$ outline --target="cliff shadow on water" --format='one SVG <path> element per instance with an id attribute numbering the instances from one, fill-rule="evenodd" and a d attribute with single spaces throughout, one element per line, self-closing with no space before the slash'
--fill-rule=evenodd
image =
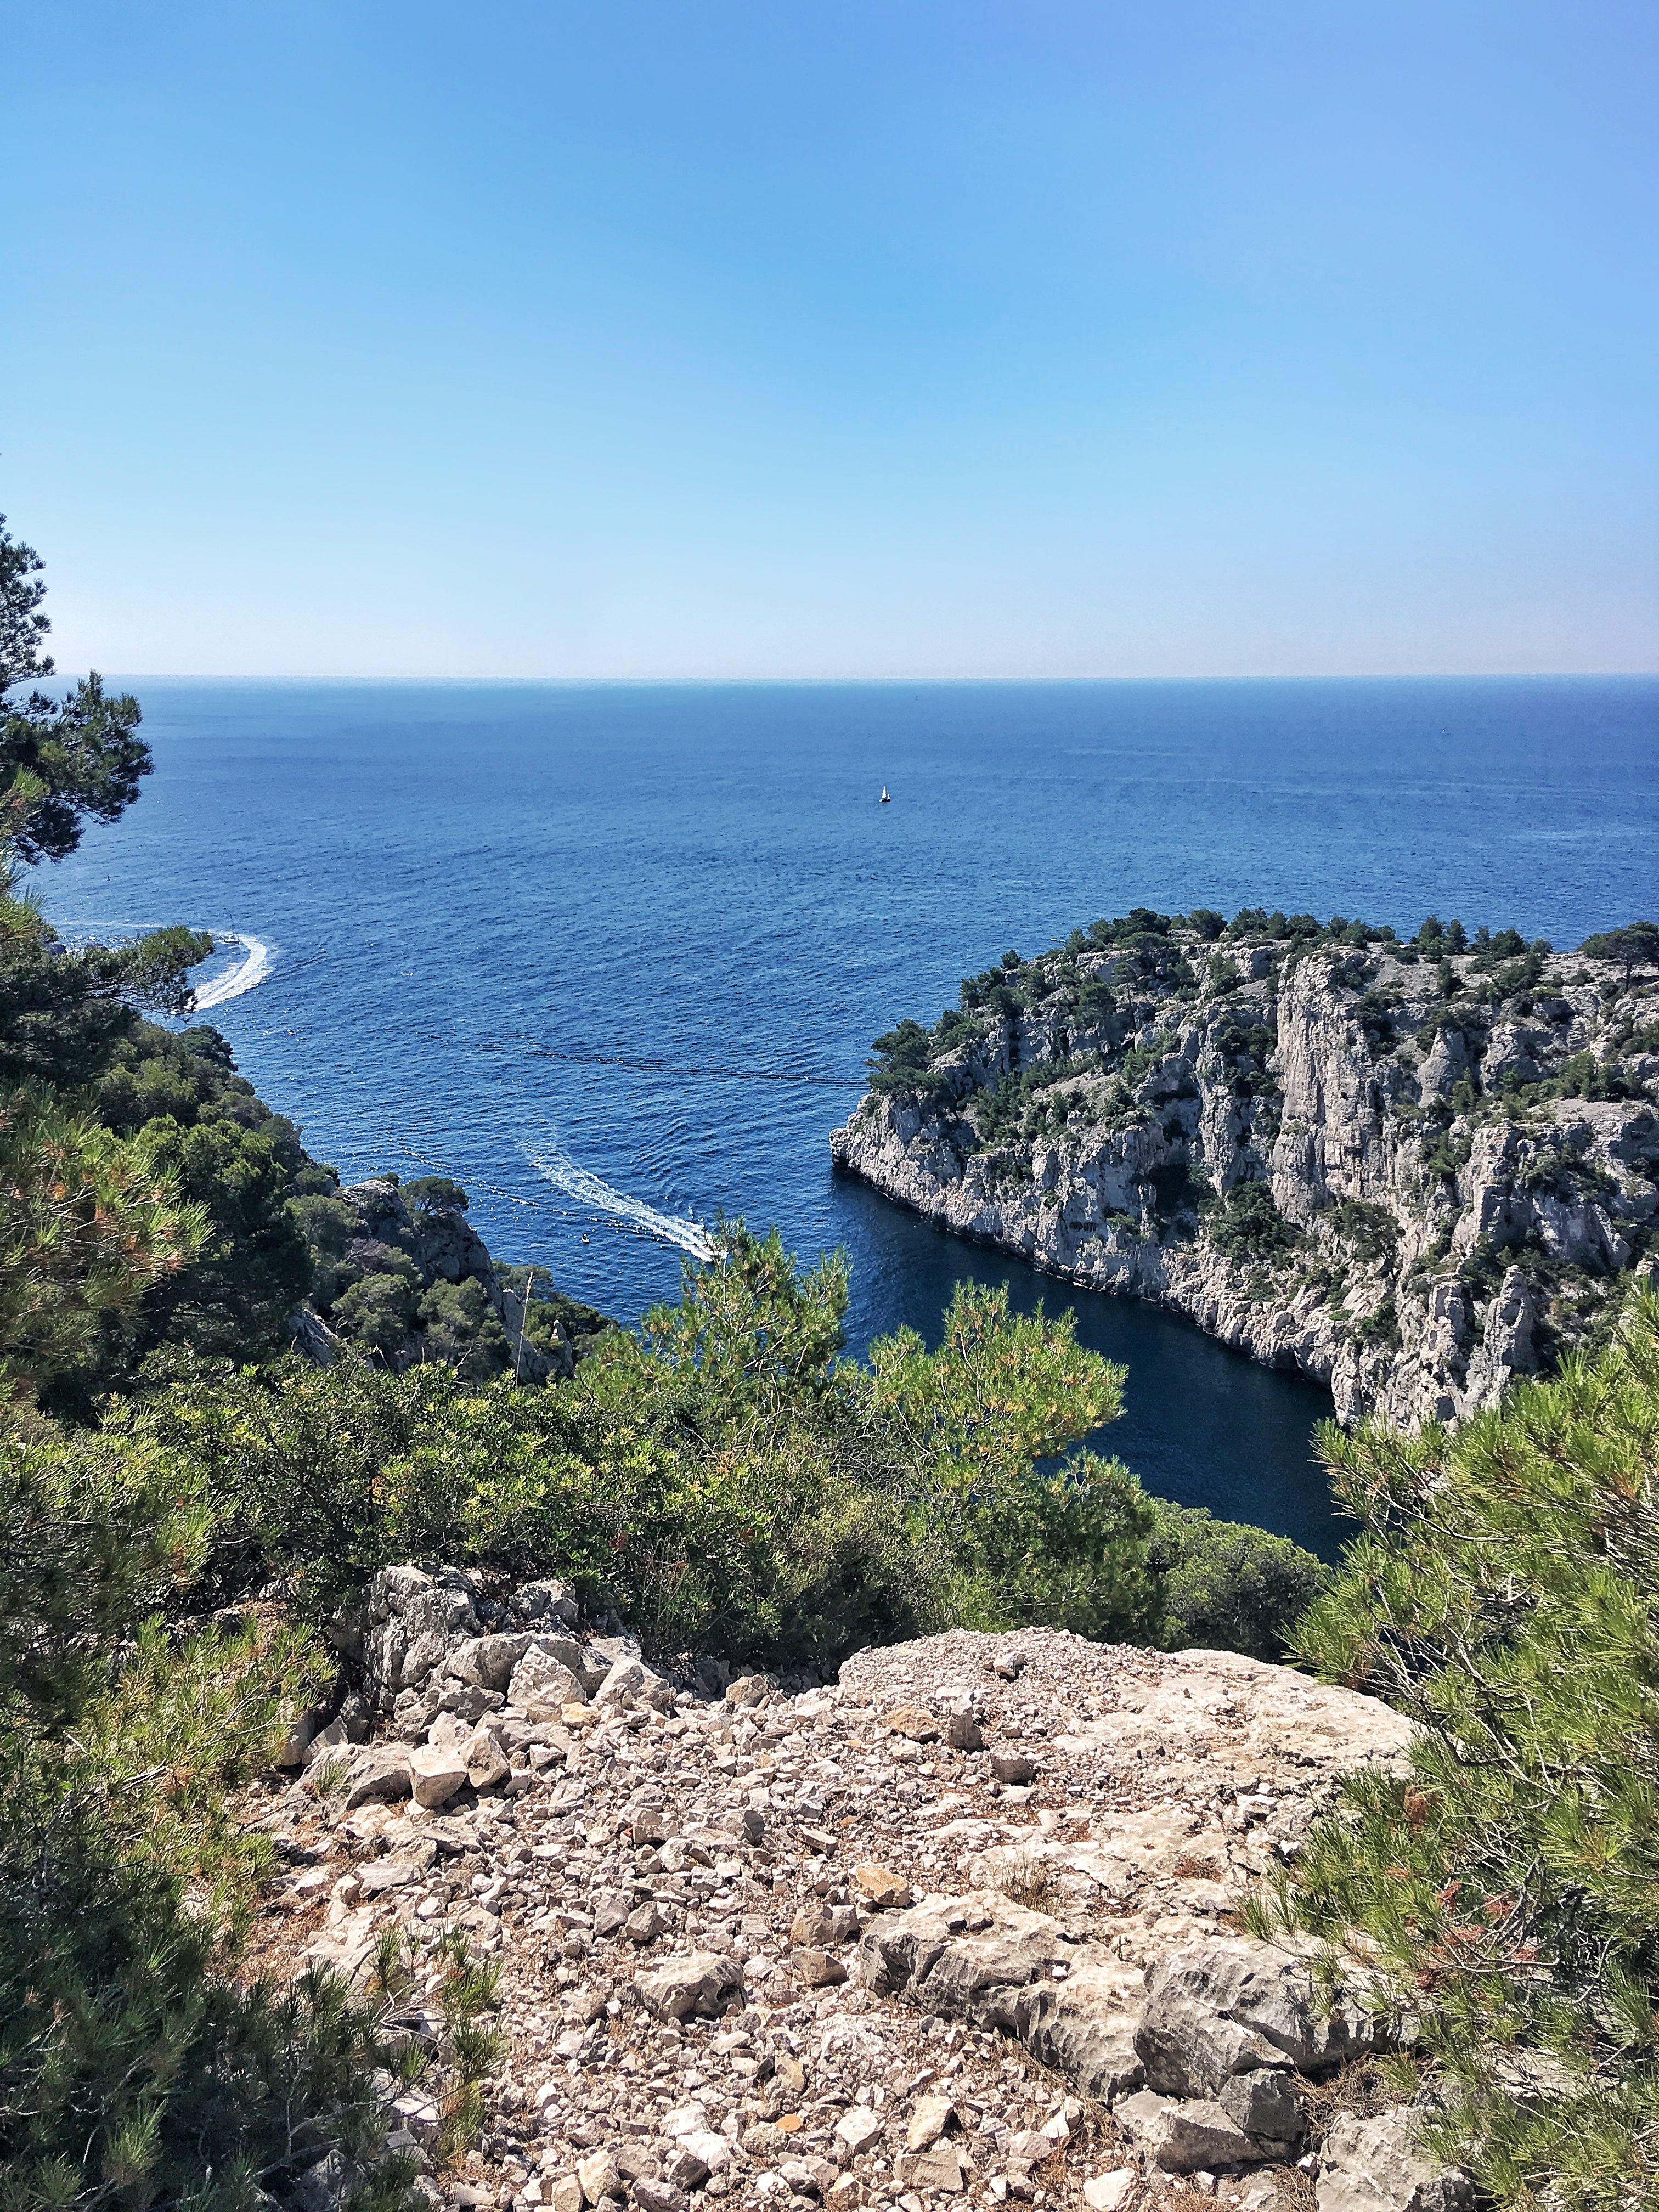
<path id="1" fill-rule="evenodd" d="M 1079 1343 L 1127 1368 L 1122 1415 L 1091 1440 L 1097 1448 L 1124 1461 L 1152 1493 L 1289 1537 L 1325 1560 L 1334 1560 L 1352 1530 L 1336 1510 L 1325 1472 L 1314 1455 L 1311 1431 L 1333 1411 L 1329 1394 L 1301 1376 L 1266 1367 L 1176 1316 L 1125 1297 L 1076 1287 L 1012 1255 L 963 1241 L 847 1174 L 836 1176 L 837 1234 L 854 1260 L 848 1350 L 859 1356 L 901 1316 L 936 1346 L 954 1286 L 963 1279 L 1006 1287 L 1017 1312 L 1073 1310 Z"/>

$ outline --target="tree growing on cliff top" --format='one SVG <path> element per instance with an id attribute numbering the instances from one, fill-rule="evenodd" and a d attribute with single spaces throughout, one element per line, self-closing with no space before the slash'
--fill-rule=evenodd
<path id="1" fill-rule="evenodd" d="M 1279 1899 L 1282 1917 L 1336 1940 L 1364 1930 L 1442 2068 L 1444 2099 L 1427 2132 L 1503 2203 L 1576 2207 L 1652 2201 L 1659 2191 L 1659 1295 L 1635 1295 L 1614 1343 L 1594 1358 L 1568 1358 L 1557 1381 L 1516 1384 L 1502 1405 L 1455 1431 L 1322 1431 L 1320 1446 L 1341 1499 L 1364 1527 L 1333 1587 L 1313 1605 L 1292 1643 L 1325 1677 L 1382 1693 L 1419 1725 L 1409 1773 L 1352 1777 L 1340 1815 L 1316 1827 Z"/>
<path id="2" fill-rule="evenodd" d="M 1659 924 L 1648 921 L 1637 921 L 1613 931 L 1595 933 L 1586 939 L 1579 949 L 1585 957 L 1615 961 L 1623 966 L 1625 988 L 1628 989 L 1637 970 L 1644 967 L 1659 968 Z"/>
<path id="3" fill-rule="evenodd" d="M 929 1063 L 933 1043 L 927 1030 L 912 1018 L 906 1018 L 893 1030 L 874 1041 L 873 1050 L 877 1056 L 866 1063 L 871 1090 L 922 1097 L 935 1095 L 949 1087 L 945 1079 L 932 1071 Z"/>
<path id="4" fill-rule="evenodd" d="M 45 594 L 41 561 L 32 547 L 11 538 L 0 514 L 0 799 L 19 799 L 13 826 L 13 849 L 26 862 L 63 858 L 77 847 L 88 820 L 115 821 L 137 796 L 140 781 L 154 766 L 149 747 L 136 733 L 143 712 L 131 694 L 108 697 L 95 671 L 84 678 L 61 702 L 38 688 L 55 665 L 41 648 L 51 623 L 41 607 Z M 37 687 L 17 701 L 9 696 L 27 683 Z"/>

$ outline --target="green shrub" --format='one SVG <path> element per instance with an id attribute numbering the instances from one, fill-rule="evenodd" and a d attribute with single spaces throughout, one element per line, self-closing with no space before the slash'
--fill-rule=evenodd
<path id="1" fill-rule="evenodd" d="M 1407 1774 L 1369 1771 L 1349 1778 L 1340 1815 L 1316 1826 L 1279 1896 L 1276 1916 L 1336 1939 L 1359 1929 L 1440 2069 L 1442 2104 L 1425 2119 L 1428 2137 L 1502 2204 L 1576 2208 L 1652 2202 L 1659 2190 L 1659 1297 L 1633 1296 L 1617 1339 L 1593 1358 L 1568 1356 L 1556 1381 L 1515 1384 L 1502 1405 L 1451 1434 L 1433 1426 L 1411 1437 L 1371 1425 L 1350 1436 L 1329 1426 L 1320 1441 L 1339 1492 L 1364 1531 L 1293 1638 L 1295 1651 L 1327 1677 L 1384 1694 L 1419 1728 Z M 1547 2052 L 1559 2075 L 1543 2098 L 1517 2093 L 1516 2051 Z"/>
<path id="2" fill-rule="evenodd" d="M 1208 1216 L 1208 1232 L 1214 1248 L 1224 1256 L 1236 1260 L 1273 1261 L 1294 1248 L 1300 1240 L 1299 1232 L 1281 1215 L 1267 1183 L 1252 1181 L 1235 1186 L 1223 1206 Z"/>
<path id="3" fill-rule="evenodd" d="M 1267 1661 L 1281 1661 L 1294 1626 L 1329 1580 L 1329 1571 L 1316 1557 L 1289 1540 L 1257 1528 L 1215 1519 L 1206 1510 L 1155 1499 L 1149 1564 L 1157 1577 L 1157 1642 L 1167 1650 L 1196 1646 L 1237 1650 Z"/>
<path id="4" fill-rule="evenodd" d="M 812 1659 L 965 1620 L 1009 1626 L 1039 1620 L 1119 1637 L 1146 1629 L 1155 1613 L 1146 1550 L 1152 1507 L 1127 1469 L 1075 1448 L 1118 1412 L 1122 1373 L 1075 1344 L 1071 1316 L 1015 1317 L 1004 1292 L 960 1285 L 935 1352 L 908 1330 L 873 1345 L 867 1368 L 840 1357 L 848 1286 L 844 1257 L 799 1271 L 777 1242 L 722 1223 L 717 1264 L 688 1270 L 682 1300 L 649 1314 L 641 1332 L 601 1334 L 572 1380 L 544 1391 L 517 1389 L 508 1376 L 475 1385 L 436 1365 L 398 1374 L 349 1357 L 326 1371 L 292 1364 L 264 1374 L 182 1363 L 149 1401 L 118 1409 L 99 1442 L 111 1455 L 158 1449 L 192 1494 L 212 1501 L 214 1528 L 198 1583 L 204 1600 L 225 1604 L 278 1577 L 301 1616 L 319 1621 L 351 1602 L 376 1567 L 404 1559 L 460 1562 L 518 1577 L 559 1571 L 617 1603 L 653 1646 Z"/>
<path id="5" fill-rule="evenodd" d="M 313 1972 L 283 1993 L 230 1978 L 258 1883 L 270 1869 L 269 1841 L 237 1833 L 226 1796 L 265 1759 L 319 1680 L 319 1661 L 295 1636 L 204 1632 L 177 1641 L 149 1615 L 204 1559 L 210 1515 L 171 1455 L 144 1438 L 112 1451 L 102 1437 L 12 1439 L 0 1472 L 0 1747 L 7 1783 L 0 1804 L 0 2200 L 9 2207 L 190 2205 L 202 2212 L 255 2212 L 333 2149 L 343 2154 L 369 2204 L 404 2202 L 410 2171 L 382 2154 L 387 2121 L 374 2073 L 384 2059 L 373 2007 L 349 2002 L 339 1979 Z"/>
<path id="6" fill-rule="evenodd" d="M 1644 1096 L 1641 1085 L 1616 1061 L 1601 1061 L 1587 1048 L 1569 1056 L 1561 1066 L 1555 1078 L 1540 1086 L 1540 1096 L 1602 1101 L 1630 1099 Z"/>
<path id="7" fill-rule="evenodd" d="M 464 1381 L 482 1381 L 512 1366 L 516 1349 L 492 1309 L 483 1283 L 474 1277 L 455 1283 L 439 1281 L 418 1298 L 415 1316 L 422 1331 L 422 1358 L 448 1363 Z"/>
<path id="8" fill-rule="evenodd" d="M 929 1063 L 934 1043 L 928 1032 L 915 1020 L 906 1018 L 891 1031 L 876 1040 L 873 1048 L 877 1056 L 866 1063 L 870 1090 L 924 1098 L 949 1094 L 949 1078 L 933 1071 Z"/>
<path id="9" fill-rule="evenodd" d="M 1644 966 L 1659 969 L 1659 925 L 1650 921 L 1638 921 L 1615 930 L 1597 933 L 1587 938 L 1578 950 L 1583 957 L 1616 962 L 1623 968 L 1625 986 L 1627 989 L 1635 973 Z"/>
<path id="10" fill-rule="evenodd" d="M 412 1213 L 429 1213 L 440 1211 L 466 1211 L 470 1204 L 469 1195 L 462 1185 L 445 1175 L 428 1175 L 416 1178 L 402 1185 L 402 1195 Z"/>
<path id="11" fill-rule="evenodd" d="M 1425 1138 L 1421 1158 L 1421 1166 L 1425 1177 L 1455 1182 L 1472 1155 L 1472 1140 L 1467 1138 L 1455 1140 L 1442 1130 Z"/>
<path id="12" fill-rule="evenodd" d="M 1366 1201 L 1348 1200 L 1332 1207 L 1324 1218 L 1336 1234 L 1362 1264 L 1393 1266 L 1397 1254 L 1400 1232 L 1396 1223 L 1385 1207 Z"/>
<path id="13" fill-rule="evenodd" d="M 554 1348 L 556 1324 L 565 1343 L 581 1352 L 589 1347 L 592 1340 L 619 1326 L 612 1317 L 554 1288 L 547 1271 L 540 1266 L 497 1262 L 495 1273 L 501 1285 L 522 1296 L 528 1288 L 531 1302 L 525 1322 L 525 1340 L 545 1353 Z"/>
<path id="14" fill-rule="evenodd" d="M 1404 1341 L 1400 1328 L 1397 1301 L 1391 1289 L 1382 1297 L 1374 1312 L 1357 1323 L 1352 1330 L 1352 1342 L 1363 1348 L 1385 1346 L 1397 1351 Z"/>
<path id="15" fill-rule="evenodd" d="M 336 1330 L 366 1352 L 388 1362 L 397 1358 L 415 1322 L 416 1311 L 416 1283 L 418 1279 L 412 1267 L 366 1274 L 350 1285 L 336 1300 L 331 1318 Z"/>
<path id="16" fill-rule="evenodd" d="M 1109 986 L 1097 974 L 1084 978 L 1077 988 L 1073 1002 L 1075 1013 L 1080 1024 L 1086 1027 L 1100 1027 L 1116 1011 L 1116 1000 Z"/>

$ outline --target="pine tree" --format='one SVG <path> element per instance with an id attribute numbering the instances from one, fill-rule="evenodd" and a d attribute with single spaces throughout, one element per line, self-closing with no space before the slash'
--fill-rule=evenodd
<path id="1" fill-rule="evenodd" d="M 1455 1431 L 1324 1431 L 1321 1447 L 1343 1501 L 1364 1525 L 1334 1585 L 1311 1608 L 1294 1640 L 1299 1654 L 1328 1678 L 1382 1693 L 1419 1726 L 1408 1775 L 1352 1778 L 1340 1815 L 1318 1827 L 1279 1899 L 1280 1916 L 1334 1939 L 1363 1930 L 1422 2026 L 1444 2094 L 1429 2136 L 1503 2203 L 1585 2207 L 1659 2197 L 1659 1295 L 1632 1294 L 1618 1338 L 1597 1357 L 1566 1359 L 1558 1380 L 1516 1384 L 1500 1407 Z"/>

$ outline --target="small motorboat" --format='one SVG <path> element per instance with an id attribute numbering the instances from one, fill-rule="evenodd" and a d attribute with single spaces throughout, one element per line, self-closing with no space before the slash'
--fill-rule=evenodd
<path id="1" fill-rule="evenodd" d="M 890 804 L 890 796 L 884 784 L 881 792 L 879 804 Z"/>
<path id="2" fill-rule="evenodd" d="M 586 1233 L 583 1231 L 580 1235 L 580 1240 L 585 1246 L 590 1243 L 590 1238 Z"/>

